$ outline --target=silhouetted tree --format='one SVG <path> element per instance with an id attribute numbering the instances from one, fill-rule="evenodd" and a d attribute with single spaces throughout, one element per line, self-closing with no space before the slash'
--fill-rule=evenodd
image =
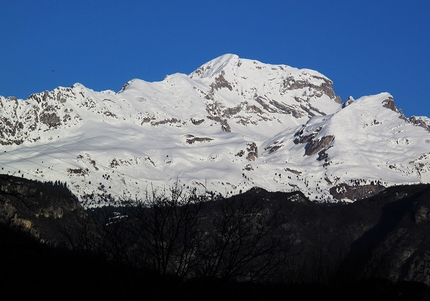
<path id="1" fill-rule="evenodd" d="M 147 194 L 145 199 L 135 204 L 130 204 L 128 210 L 127 227 L 135 242 L 134 249 L 132 253 L 133 260 L 147 267 L 157 271 L 163 279 L 169 275 L 174 275 L 182 279 L 186 277 L 192 276 L 193 272 L 199 264 L 199 259 L 196 255 L 199 248 L 202 242 L 202 235 L 199 227 L 203 216 L 201 210 L 204 203 L 201 197 L 197 195 L 195 190 L 185 192 L 179 185 L 175 185 L 169 191 L 160 193 L 156 191 Z"/>
<path id="2" fill-rule="evenodd" d="M 285 261 L 293 244 L 293 240 L 283 235 L 279 228 L 284 221 L 279 207 L 270 208 L 264 205 L 264 200 L 258 199 L 247 200 L 239 197 L 220 201 L 220 210 L 213 213 L 208 233 L 205 237 L 205 243 L 199 254 L 202 258 L 198 271 L 199 276 L 220 278 L 226 280 L 237 280 L 254 281 L 267 278 L 275 273 Z"/>

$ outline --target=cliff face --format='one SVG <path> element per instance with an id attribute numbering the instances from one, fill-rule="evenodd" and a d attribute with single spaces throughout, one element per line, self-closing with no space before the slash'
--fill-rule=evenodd
<path id="1" fill-rule="evenodd" d="M 67 245 L 68 241 L 66 234 L 67 229 L 75 227 L 83 224 L 85 219 L 88 219 L 88 215 L 77 200 L 63 184 L 59 183 L 42 183 L 5 175 L 0 175 L 0 223 L 8 227 L 27 233 L 38 241 L 45 244 L 56 246 L 63 245 Z"/>

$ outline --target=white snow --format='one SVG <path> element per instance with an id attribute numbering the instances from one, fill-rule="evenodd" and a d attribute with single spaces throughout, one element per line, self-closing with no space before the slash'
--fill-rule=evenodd
<path id="1" fill-rule="evenodd" d="M 401 113 L 384 107 L 385 101 L 392 97 L 387 93 L 362 97 L 344 107 L 319 88 L 332 82 L 319 72 L 307 69 L 299 69 L 283 65 L 272 65 L 227 54 L 205 64 L 189 75 L 179 73 L 168 76 L 161 82 L 148 82 L 138 79 L 131 80 L 117 93 L 110 91 L 96 92 L 78 83 L 69 88 L 61 87 L 49 92 L 37 94 L 24 101 L 0 97 L 1 136 L 0 172 L 38 180 L 67 182 L 69 187 L 82 201 L 85 206 L 96 206 L 104 204 L 104 196 L 108 195 L 117 200 L 128 198 L 140 199 L 147 189 L 166 189 L 177 181 L 182 185 L 196 187 L 202 191 L 209 190 L 229 195 L 258 186 L 274 191 L 288 191 L 301 190 L 313 200 L 334 201 L 329 189 L 338 184 L 361 180 L 366 183 L 379 180 L 388 186 L 404 183 L 426 183 L 430 181 L 430 132 L 403 119 Z M 312 134 L 315 141 L 334 135 L 334 140 L 324 149 L 328 160 L 318 160 L 318 154 L 305 155 L 306 143 L 294 143 L 300 130 L 303 136 Z"/>

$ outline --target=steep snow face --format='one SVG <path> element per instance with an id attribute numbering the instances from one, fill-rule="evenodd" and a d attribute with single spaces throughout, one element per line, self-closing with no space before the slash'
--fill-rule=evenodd
<path id="1" fill-rule="evenodd" d="M 289 191 L 302 190 L 313 200 L 332 201 L 343 199 L 354 200 L 357 196 L 342 192 L 358 185 L 366 185 L 429 182 L 429 132 L 423 125 L 429 124 L 424 117 L 407 120 L 395 106 L 392 98 L 388 93 L 351 100 L 343 106 L 333 90 L 333 83 L 321 73 L 306 69 L 298 69 L 283 65 L 271 65 L 227 54 L 205 64 L 189 75 L 175 74 L 166 77 L 163 81 L 150 83 L 137 79 L 127 82 L 118 93 L 111 91 L 96 92 L 79 84 L 31 95 L 26 101 L 0 97 L 0 162 L 1 172 L 39 180 L 67 182 L 69 187 L 86 206 L 95 206 L 127 199 L 140 199 L 148 189 L 165 189 L 177 182 L 181 185 L 230 195 L 258 186 L 271 190 Z"/>

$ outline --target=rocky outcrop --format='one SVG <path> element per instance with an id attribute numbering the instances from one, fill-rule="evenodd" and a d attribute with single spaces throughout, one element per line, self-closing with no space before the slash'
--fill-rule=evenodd
<path id="1" fill-rule="evenodd" d="M 215 140 L 214 139 L 207 137 L 196 137 L 193 135 L 189 134 L 185 136 L 187 137 L 186 142 L 188 144 L 192 144 L 196 142 L 209 142 L 213 140 Z"/>
<path id="2" fill-rule="evenodd" d="M 258 148 L 255 142 L 250 142 L 252 143 L 247 143 L 247 151 L 248 153 L 246 159 L 249 161 L 255 161 L 258 156 Z"/>
<path id="3" fill-rule="evenodd" d="M 30 95 L 26 101 L 20 100 L 13 98 L 4 98 L 0 96 L 0 108 L 4 109 L 0 118 L 0 144 L 4 145 L 15 144 L 19 145 L 26 141 L 34 142 L 40 139 L 40 131 L 49 131 L 72 124 L 81 119 L 71 108 L 64 107 L 67 100 L 76 99 L 76 95 L 72 88 L 66 88 L 60 87 L 52 91 L 47 91 L 40 93 Z"/>
<path id="4" fill-rule="evenodd" d="M 318 160 L 321 161 L 328 158 L 326 151 L 331 145 L 335 138 L 336 137 L 332 135 L 328 135 L 321 138 L 315 138 L 320 131 L 321 131 L 322 127 L 315 128 L 311 133 L 304 133 L 304 128 L 295 133 L 295 137 L 293 141 L 296 144 L 302 144 L 306 143 L 305 150 L 305 155 L 310 156 L 318 153 Z"/>
<path id="5" fill-rule="evenodd" d="M 394 99 L 392 98 L 388 98 L 387 100 L 383 101 L 383 106 L 393 111 L 397 112 L 398 110 L 394 102 Z"/>
<path id="6" fill-rule="evenodd" d="M 228 90 L 232 91 L 232 86 L 224 77 L 225 72 L 223 70 L 219 76 L 215 78 L 215 80 L 213 84 L 211 84 L 212 91 L 215 91 L 223 88 L 227 88 Z"/>
<path id="7" fill-rule="evenodd" d="M 35 239 L 42 243 L 53 245 L 67 245 L 68 239 L 64 232 L 68 229 L 76 229 L 84 224 L 83 221 L 87 219 L 87 214 L 78 201 L 62 183 L 42 183 L 0 174 L 0 223 L 9 227 L 26 232 Z"/>
<path id="8" fill-rule="evenodd" d="M 363 199 L 368 198 L 381 192 L 386 188 L 383 186 L 378 184 L 370 185 L 361 185 L 353 186 L 343 183 L 329 189 L 330 193 L 335 199 L 340 200 L 346 199 L 351 200 L 359 200 Z"/>
<path id="9" fill-rule="evenodd" d="M 305 148 L 305 155 L 309 156 L 317 153 L 326 148 L 334 141 L 335 137 L 331 135 L 328 135 L 318 139 L 314 139 L 308 142 L 308 143 Z"/>
<path id="10" fill-rule="evenodd" d="M 311 77 L 314 79 L 317 79 L 321 81 L 321 85 L 317 85 L 313 83 L 308 79 L 299 79 L 293 76 L 288 76 L 284 81 L 282 85 L 284 93 L 289 90 L 296 90 L 306 88 L 310 89 L 311 93 L 307 96 L 315 96 L 319 97 L 323 95 L 327 95 L 337 103 L 341 104 L 341 98 L 337 95 L 335 93 L 333 89 L 333 82 L 326 78 L 315 76 Z"/>
<path id="11" fill-rule="evenodd" d="M 430 124 L 426 123 L 424 120 L 419 117 L 413 116 L 412 116 L 407 120 L 413 124 L 417 126 L 419 126 L 425 129 L 430 132 Z"/>

